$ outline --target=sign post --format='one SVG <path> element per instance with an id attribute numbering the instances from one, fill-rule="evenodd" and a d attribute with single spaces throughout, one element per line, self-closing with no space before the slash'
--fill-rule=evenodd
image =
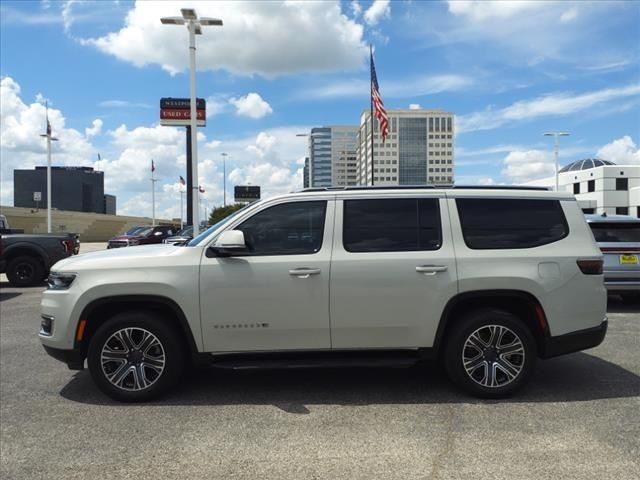
<path id="1" fill-rule="evenodd" d="M 187 214 L 186 225 L 193 225 L 193 213 L 194 209 L 193 194 L 194 190 L 193 179 L 193 171 L 192 151 L 190 98 L 177 98 L 167 97 L 160 99 L 160 124 L 163 126 L 184 126 L 186 130 L 186 155 L 187 161 L 186 170 L 186 210 Z M 206 101 L 199 97 L 196 101 L 196 111 L 197 123 L 200 128 L 206 126 Z"/>

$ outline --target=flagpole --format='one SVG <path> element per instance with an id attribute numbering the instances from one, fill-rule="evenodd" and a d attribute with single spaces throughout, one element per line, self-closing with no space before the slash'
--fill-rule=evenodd
<path id="1" fill-rule="evenodd" d="M 46 137 L 47 141 L 47 232 L 52 234 L 52 224 L 51 209 L 52 211 L 51 198 L 52 194 L 51 189 L 51 142 L 59 139 L 52 137 L 51 127 L 48 118 L 48 102 L 46 102 L 46 133 L 39 136 Z"/>
<path id="2" fill-rule="evenodd" d="M 374 186 L 374 132 L 373 99 L 373 71 L 372 46 L 370 43 L 370 111 L 371 133 L 371 185 Z"/>
<path id="3" fill-rule="evenodd" d="M 152 226 L 156 226 L 155 215 L 155 182 L 157 181 L 154 176 L 154 173 L 155 169 L 153 166 L 153 159 L 152 161 L 152 170 L 151 174 L 152 192 Z"/>
<path id="4" fill-rule="evenodd" d="M 184 227 L 183 216 L 183 191 L 181 190 L 179 191 L 180 199 L 180 219 L 181 229 L 185 228 Z"/>

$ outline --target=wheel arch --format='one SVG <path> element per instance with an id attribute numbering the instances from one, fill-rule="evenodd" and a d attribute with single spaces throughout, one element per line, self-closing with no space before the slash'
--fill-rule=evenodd
<path id="1" fill-rule="evenodd" d="M 188 353 L 193 357 L 197 356 L 199 351 L 188 321 L 181 307 L 172 299 L 158 295 L 119 295 L 96 299 L 85 306 L 77 322 L 74 332 L 74 347 L 79 350 L 86 356 L 89 344 L 92 337 L 103 322 L 119 313 L 130 311 L 143 311 L 158 314 L 164 321 L 173 325 L 181 334 Z M 78 330 L 83 319 L 86 323 L 83 328 L 82 338 L 78 341 Z"/>
<path id="2" fill-rule="evenodd" d="M 550 336 L 545 311 L 537 298 L 528 292 L 517 290 L 502 289 L 500 290 L 480 290 L 461 293 L 449 300 L 442 313 L 434 341 L 434 352 L 436 356 L 440 356 L 444 350 L 447 337 L 449 333 L 467 312 L 483 308 L 497 308 L 513 314 L 520 318 L 531 332 L 536 342 L 536 349 L 539 356 L 543 353 L 544 345 L 544 340 Z"/>
<path id="3" fill-rule="evenodd" d="M 10 246 L 4 250 L 3 255 L 8 266 L 9 262 L 15 258 L 21 256 L 28 256 L 36 258 L 41 264 L 44 270 L 47 271 L 50 269 L 50 264 L 48 256 L 43 248 L 37 245 L 21 242 Z"/>

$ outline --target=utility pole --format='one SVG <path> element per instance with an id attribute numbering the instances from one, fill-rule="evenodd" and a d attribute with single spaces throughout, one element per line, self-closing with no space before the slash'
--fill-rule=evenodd
<path id="1" fill-rule="evenodd" d="M 559 191 L 559 136 L 569 136 L 571 133 L 561 132 L 545 132 L 544 136 L 554 136 L 554 148 L 555 170 L 555 192 Z"/>
<path id="2" fill-rule="evenodd" d="M 228 154 L 223 152 L 221 155 L 223 159 L 223 206 L 226 206 L 226 158 Z"/>

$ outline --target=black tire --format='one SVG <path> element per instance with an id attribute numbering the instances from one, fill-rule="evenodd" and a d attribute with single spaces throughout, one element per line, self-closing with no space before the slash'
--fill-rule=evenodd
<path id="1" fill-rule="evenodd" d="M 636 304 L 640 303 L 640 293 L 626 293 L 621 295 L 622 298 L 625 303 Z"/>
<path id="2" fill-rule="evenodd" d="M 484 398 L 501 398 L 511 395 L 528 382 L 535 368 L 536 358 L 536 350 L 535 341 L 530 331 L 519 318 L 512 314 L 498 309 L 483 309 L 468 314 L 456 324 L 447 339 L 445 354 L 445 365 L 448 374 L 453 383 L 473 396 Z"/>
<path id="3" fill-rule="evenodd" d="M 43 266 L 38 258 L 31 256 L 24 255 L 13 258 L 9 261 L 7 267 L 6 274 L 9 281 L 13 286 L 19 287 L 34 286 L 42 283 L 45 274 Z"/>
<path id="4" fill-rule="evenodd" d="M 176 385 L 184 369 L 186 354 L 180 333 L 161 318 L 148 313 L 139 311 L 117 314 L 100 326 L 91 339 L 88 351 L 87 362 L 91 376 L 98 387 L 106 394 L 116 400 L 126 402 L 141 402 L 156 398 L 167 390 Z M 125 352 L 126 346 L 122 347 L 127 341 L 132 347 Z M 146 337 L 144 332 L 149 334 L 154 338 Z M 148 341 L 145 347 L 143 339 Z M 109 357 L 103 359 L 103 353 Z"/>

